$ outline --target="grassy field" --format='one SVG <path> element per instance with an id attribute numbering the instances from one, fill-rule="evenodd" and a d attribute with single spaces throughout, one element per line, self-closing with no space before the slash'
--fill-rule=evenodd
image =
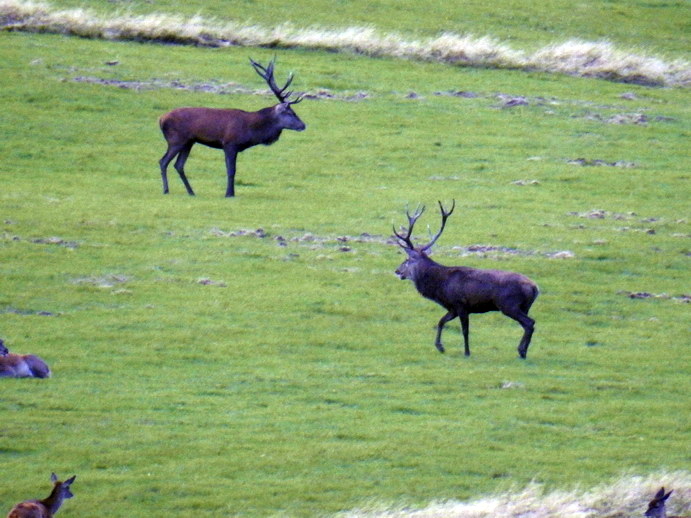
<path id="1" fill-rule="evenodd" d="M 1 507 L 47 494 L 50 471 L 78 477 L 60 516 L 325 516 L 353 509 L 426 505 L 445 499 L 463 501 L 538 484 L 548 492 L 600 485 L 632 474 L 646 481 L 630 505 L 644 505 L 659 481 L 677 481 L 674 509 L 689 512 L 689 236 L 688 89 L 646 87 L 534 72 L 467 68 L 315 51 L 170 46 L 3 32 L 0 36 L 2 117 L 0 334 L 12 351 L 39 354 L 55 371 L 51 380 L 3 380 L 0 413 Z M 455 200 L 458 206 L 434 252 L 438 262 L 520 271 L 537 281 L 542 291 L 531 313 L 538 325 L 526 362 L 515 355 L 521 327 L 498 314 L 471 317 L 471 358 L 463 358 L 457 322 L 445 331 L 446 356 L 433 349 L 434 328 L 443 311 L 392 275 L 403 256 L 389 240 L 392 225 L 405 223 L 405 204 L 429 206 L 419 225 L 437 229 L 436 200 Z M 295 88 L 311 97 L 295 108 L 308 127 L 304 133 L 287 132 L 270 148 L 254 148 L 239 155 L 236 198 L 226 200 L 222 153 L 195 146 L 186 169 L 198 196 L 189 197 L 171 168 L 171 194 L 163 197 L 157 161 L 166 149 L 156 119 L 174 106 L 196 105 L 258 109 L 272 103 L 246 57 L 265 61 L 278 54 L 277 77 L 295 71 Z M 664 25 L 640 33 L 658 49 L 677 53 L 675 31 Z M 419 30 L 433 32 L 438 4 Z M 331 24 L 337 18 L 301 18 L 292 22 Z M 516 37 L 529 41 L 530 27 L 523 24 Z M 148 3 L 113 3 L 144 11 Z M 531 41 L 540 45 L 551 39 L 541 32 Z M 413 30 L 393 21 L 385 30 Z M 238 17 L 250 17 L 249 2 Z M 184 14 L 200 9 L 191 1 Z"/>

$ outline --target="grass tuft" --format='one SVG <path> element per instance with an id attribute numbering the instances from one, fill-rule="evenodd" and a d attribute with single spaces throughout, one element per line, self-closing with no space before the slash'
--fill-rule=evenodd
<path id="1" fill-rule="evenodd" d="M 533 53 L 514 49 L 490 36 L 460 35 L 448 32 L 434 38 L 411 40 L 394 33 L 383 33 L 372 27 L 347 27 L 334 30 L 317 27 L 300 28 L 288 23 L 270 27 L 209 19 L 196 15 L 188 18 L 166 14 L 133 15 L 124 12 L 111 16 L 101 16 L 88 9 L 55 10 L 50 4 L 21 0 L 0 0 L 0 26 L 7 30 L 33 31 L 76 35 L 89 38 L 120 40 L 149 41 L 210 46 L 248 46 L 317 49 L 420 61 L 431 61 L 460 66 L 534 70 L 652 86 L 688 86 L 691 82 L 691 68 L 687 61 L 679 59 L 671 61 L 637 52 L 618 49 L 610 42 L 591 42 L 574 40 L 551 44 Z"/>
<path id="2" fill-rule="evenodd" d="M 365 509 L 342 513 L 341 518 L 515 518 L 529 516 L 533 518 L 579 518 L 641 516 L 649 501 L 661 485 L 674 491 L 674 499 L 670 499 L 669 506 L 670 513 L 688 513 L 691 509 L 691 473 L 686 471 L 652 474 L 646 477 L 634 476 L 625 476 L 610 483 L 601 485 L 591 489 L 576 489 L 569 491 L 562 490 L 546 492 L 540 484 L 532 483 L 521 490 L 501 493 L 466 502 L 448 501 L 433 503 L 423 509 L 393 508 L 376 510 L 376 504 L 372 504 L 372 510 Z"/>

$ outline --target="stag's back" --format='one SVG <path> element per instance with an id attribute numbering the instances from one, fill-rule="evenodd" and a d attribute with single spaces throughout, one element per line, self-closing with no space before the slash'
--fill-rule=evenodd
<path id="1" fill-rule="evenodd" d="M 516 304 L 526 313 L 539 294 L 539 290 L 536 284 L 526 276 L 519 273 L 499 270 L 479 269 L 468 267 L 460 266 L 456 267 L 444 267 L 448 273 L 446 280 L 439 288 L 446 303 L 451 307 L 461 301 L 471 312 L 481 312 L 500 310 L 504 307 Z"/>
<path id="2" fill-rule="evenodd" d="M 33 499 L 32 501 L 28 501 L 17 504 L 10 512 L 6 518 L 52 518 L 53 516 L 41 502 Z"/>

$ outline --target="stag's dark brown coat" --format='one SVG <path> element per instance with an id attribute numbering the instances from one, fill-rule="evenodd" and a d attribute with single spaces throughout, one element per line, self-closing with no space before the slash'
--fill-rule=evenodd
<path id="1" fill-rule="evenodd" d="M 184 172 L 184 166 L 194 144 L 198 143 L 224 151 L 225 155 L 227 178 L 226 198 L 235 195 L 234 184 L 237 154 L 258 144 L 269 145 L 277 141 L 284 129 L 303 131 L 306 126 L 290 106 L 301 101 L 301 96 L 292 101 L 287 100 L 292 92 L 285 92 L 292 80 L 292 74 L 283 88 L 277 88 L 273 75 L 274 60 L 266 68 L 252 61 L 255 70 L 267 83 L 280 102 L 276 105 L 253 112 L 249 112 L 237 109 L 219 109 L 199 107 L 191 107 L 174 109 L 160 117 L 159 124 L 162 132 L 168 144 L 168 149 L 159 162 L 161 171 L 164 195 L 168 193 L 167 168 L 170 162 L 177 156 L 174 166 L 190 196 L 195 194 Z"/>

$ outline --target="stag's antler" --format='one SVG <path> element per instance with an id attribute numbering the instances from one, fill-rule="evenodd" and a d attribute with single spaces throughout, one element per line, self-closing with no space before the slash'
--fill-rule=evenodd
<path id="1" fill-rule="evenodd" d="M 425 210 L 425 206 L 418 206 L 418 207 L 412 216 L 407 208 L 406 211 L 406 215 L 408 219 L 408 226 L 406 234 L 399 233 L 394 226 L 393 230 L 395 237 L 399 240 L 399 244 L 402 248 L 411 250 L 416 248 L 415 247 L 412 241 L 412 234 L 415 223 Z M 418 248 L 417 250 L 424 252 L 431 248 L 441 235 L 445 227 L 446 222 L 448 218 L 453 212 L 455 208 L 455 200 L 453 200 L 451 208 L 447 211 L 444 207 L 440 200 L 439 203 L 442 219 L 441 228 L 428 244 Z"/>
<path id="2" fill-rule="evenodd" d="M 442 217 L 442 221 L 441 228 L 428 244 L 420 248 L 420 251 L 424 252 L 433 246 L 433 245 L 441 235 L 445 227 L 446 222 L 448 218 L 453 212 L 455 208 L 455 199 L 454 199 L 450 210 L 446 211 L 443 206 L 441 201 L 438 201 Z"/>
<path id="3" fill-rule="evenodd" d="M 400 242 L 398 243 L 402 248 L 407 249 L 414 249 L 414 245 L 411 238 L 412 234 L 413 228 L 417 220 L 422 214 L 426 208 L 423 206 L 418 206 L 415 212 L 412 216 L 406 207 L 406 215 L 408 219 L 408 224 L 407 233 L 405 236 L 398 233 L 394 225 L 393 230 L 395 236 Z"/>
<path id="4" fill-rule="evenodd" d="M 294 93 L 291 91 L 285 92 L 292 82 L 294 77 L 292 73 L 289 76 L 287 81 L 283 87 L 279 88 L 276 84 L 274 77 L 275 56 L 266 67 L 249 58 L 251 63 L 258 75 L 264 79 L 272 91 L 281 103 L 294 104 L 299 103 L 304 98 L 300 95 L 293 101 L 286 100 Z"/>

